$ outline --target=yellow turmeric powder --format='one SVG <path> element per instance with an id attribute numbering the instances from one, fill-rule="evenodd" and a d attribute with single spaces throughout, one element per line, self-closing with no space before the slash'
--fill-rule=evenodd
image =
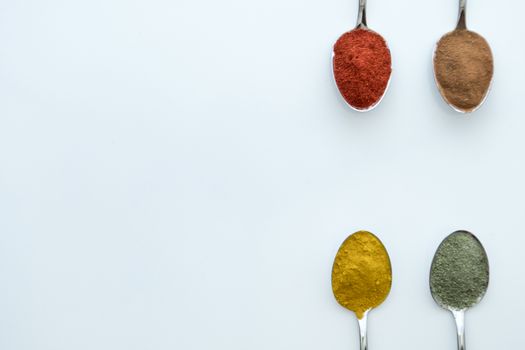
<path id="1" fill-rule="evenodd" d="M 392 279 L 391 265 L 387 251 L 379 239 L 370 232 L 360 231 L 348 237 L 341 246 L 335 258 L 332 273 L 332 287 L 334 295 L 339 304 L 355 313 L 358 319 L 362 319 L 367 311 L 380 305 L 386 298 L 390 291 Z"/>

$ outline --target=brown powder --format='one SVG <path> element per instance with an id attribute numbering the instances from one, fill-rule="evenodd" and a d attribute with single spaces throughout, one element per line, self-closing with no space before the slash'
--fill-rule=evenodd
<path id="1" fill-rule="evenodd" d="M 492 52 L 487 42 L 483 37 L 476 33 L 468 30 L 461 29 L 452 31 L 441 38 L 437 45 L 434 60 L 434 67 L 435 75 L 439 90 L 446 101 L 457 109 L 466 112 L 472 112 L 482 103 L 488 92 L 493 75 L 494 67 Z"/>

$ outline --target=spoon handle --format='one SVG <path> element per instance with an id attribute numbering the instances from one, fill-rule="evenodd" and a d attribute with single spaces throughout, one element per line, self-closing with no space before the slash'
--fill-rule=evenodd
<path id="1" fill-rule="evenodd" d="M 355 28 L 367 28 L 366 11 L 366 4 L 367 0 L 359 0 L 359 8 L 358 12 L 357 27 Z"/>
<path id="2" fill-rule="evenodd" d="M 466 20 L 466 6 L 467 0 L 460 0 L 459 3 L 459 12 L 458 21 L 456 29 L 461 30 L 467 29 Z"/>
<path id="3" fill-rule="evenodd" d="M 466 349 L 465 344 L 465 312 L 466 311 L 463 310 L 459 311 L 452 311 L 456 324 L 457 330 L 458 346 L 458 350 L 464 350 Z"/>
<path id="4" fill-rule="evenodd" d="M 360 350 L 367 350 L 367 318 L 368 312 L 369 311 L 365 312 L 362 318 L 358 320 L 360 335 Z"/>

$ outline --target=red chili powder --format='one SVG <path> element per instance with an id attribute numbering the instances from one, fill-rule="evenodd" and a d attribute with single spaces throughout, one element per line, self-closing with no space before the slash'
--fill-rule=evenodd
<path id="1" fill-rule="evenodd" d="M 391 55 L 385 40 L 378 34 L 370 30 L 364 29 L 358 29 L 345 33 L 339 38 L 334 47 L 333 67 L 336 83 L 343 97 L 352 107 L 363 110 L 368 109 L 378 103 L 385 92 L 391 73 Z"/>

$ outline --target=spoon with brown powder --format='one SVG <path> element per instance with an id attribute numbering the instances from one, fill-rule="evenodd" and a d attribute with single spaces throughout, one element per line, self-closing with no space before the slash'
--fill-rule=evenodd
<path id="1" fill-rule="evenodd" d="M 479 108 L 486 99 L 491 85 L 494 69 L 493 55 L 490 47 L 486 40 L 480 35 L 467 29 L 466 20 L 466 0 L 459 0 L 459 19 L 455 30 L 446 34 L 438 41 L 433 54 L 434 74 L 439 91 L 446 103 L 458 112 L 467 113 L 473 112 Z"/>

